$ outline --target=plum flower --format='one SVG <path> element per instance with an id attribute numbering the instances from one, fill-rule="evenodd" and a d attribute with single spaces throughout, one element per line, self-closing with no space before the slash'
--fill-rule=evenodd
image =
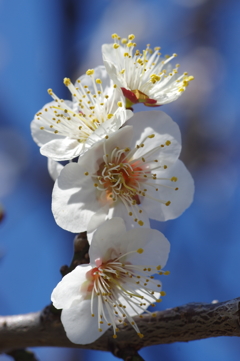
<path id="1" fill-rule="evenodd" d="M 128 228 L 139 226 L 149 227 L 149 218 L 163 221 L 176 218 L 192 203 L 194 188 L 192 177 L 183 164 L 178 158 L 181 150 L 181 138 L 178 126 L 167 114 L 159 111 L 138 112 L 129 120 L 125 126 L 118 131 L 108 136 L 102 141 L 97 143 L 75 162 L 70 163 L 64 167 L 54 185 L 52 200 L 52 210 L 56 221 L 59 226 L 71 232 L 80 232 L 84 231 L 93 232 L 104 220 L 114 217 L 120 217 L 124 219 Z"/>
<path id="2" fill-rule="evenodd" d="M 184 73 L 179 76 L 178 73 L 179 64 L 174 68 L 168 63 L 178 55 L 176 53 L 171 56 L 160 57 L 160 47 L 155 47 L 153 51 L 148 44 L 146 49 L 141 52 L 138 50 L 134 51 L 136 44 L 134 41 L 135 37 L 132 33 L 127 39 L 121 39 L 117 34 L 113 34 L 114 44 L 103 44 L 102 48 L 103 60 L 109 75 L 118 86 L 121 87 L 123 93 L 126 98 L 126 107 L 131 107 L 132 104 L 143 103 L 147 106 L 159 106 L 176 100 L 185 90 L 189 83 L 194 77 Z"/>
<path id="3" fill-rule="evenodd" d="M 116 339 L 119 325 L 126 326 L 128 321 L 136 331 L 139 337 L 143 337 L 133 317 L 147 311 L 147 307 L 161 301 L 158 297 L 164 296 L 165 292 L 161 290 L 161 282 L 152 275 L 157 274 L 166 275 L 170 273 L 162 270 L 167 261 L 170 248 L 169 242 L 160 231 L 149 229 L 134 229 L 126 232 L 124 221 L 120 218 L 114 218 L 102 224 L 95 233 L 89 250 L 90 264 L 77 266 L 74 270 L 63 278 L 52 292 L 51 299 L 55 307 L 62 310 L 61 319 L 68 338 L 74 343 L 81 344 L 87 344 L 93 342 L 103 334 L 109 327 L 113 326 L 113 337 Z"/>
<path id="4" fill-rule="evenodd" d="M 65 101 L 57 97 L 50 88 L 48 92 L 54 100 L 43 107 L 35 116 L 31 124 L 32 135 L 35 141 L 40 147 L 40 153 L 57 161 L 70 160 L 82 154 L 97 141 L 109 134 L 119 129 L 132 114 L 130 110 L 124 109 L 124 98 L 121 91 L 111 82 L 104 67 L 100 66 L 95 69 L 89 69 L 86 74 L 80 77 L 74 87 L 69 78 L 64 78 L 64 83 L 72 93 L 73 101 Z"/>

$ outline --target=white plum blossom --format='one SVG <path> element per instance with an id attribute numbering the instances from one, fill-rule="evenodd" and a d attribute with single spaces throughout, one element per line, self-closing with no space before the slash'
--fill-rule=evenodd
<path id="1" fill-rule="evenodd" d="M 74 343 L 81 344 L 88 344 L 93 342 L 101 336 L 109 327 L 113 326 L 113 338 L 117 337 L 118 328 L 120 324 L 124 326 L 130 323 L 140 337 L 144 336 L 139 329 L 133 317 L 144 312 L 151 313 L 147 309 L 150 305 L 154 306 L 154 302 L 160 302 L 159 296 L 164 296 L 165 292 L 161 290 L 161 283 L 153 274 L 168 275 L 169 271 L 162 270 L 167 261 L 170 248 L 169 242 L 160 231 L 145 228 L 141 229 L 137 228 L 126 232 L 124 221 L 120 218 L 114 218 L 102 224 L 95 233 L 89 250 L 90 264 L 78 266 L 61 280 L 53 291 L 51 297 L 54 306 L 58 309 L 62 309 L 61 319 L 68 338 Z M 153 318 L 156 313 L 152 313 Z"/>
<path id="2" fill-rule="evenodd" d="M 178 159 L 181 149 L 181 137 L 178 125 L 164 112 L 157 111 L 137 112 L 127 123 L 124 127 L 97 143 L 75 162 L 70 163 L 64 167 L 55 183 L 52 198 L 52 210 L 56 221 L 59 226 L 71 232 L 82 232 L 87 230 L 90 235 L 104 220 L 114 217 L 119 217 L 123 218 L 128 229 L 138 226 L 149 227 L 149 218 L 161 221 L 177 218 L 191 203 L 194 191 L 193 179 L 183 163 Z"/>
<path id="3" fill-rule="evenodd" d="M 65 101 L 57 97 L 50 88 L 48 92 L 54 100 L 43 107 L 35 116 L 31 124 L 31 129 L 33 138 L 40 147 L 41 154 L 54 160 L 59 161 L 70 160 L 82 154 L 97 141 L 109 134 L 116 131 L 124 124 L 126 120 L 132 116 L 132 111 L 124 109 L 124 98 L 120 89 L 116 87 L 109 78 L 104 66 L 100 66 L 94 69 L 89 69 L 86 73 L 77 80 L 74 86 L 68 77 L 64 79 L 64 83 L 72 93 L 73 101 Z"/>
<path id="4" fill-rule="evenodd" d="M 179 76 L 178 73 L 179 63 L 174 68 L 168 63 L 178 55 L 176 54 L 169 56 L 161 57 L 160 47 L 155 47 L 154 50 L 150 49 L 150 44 L 148 44 L 146 49 L 141 52 L 133 49 L 138 45 L 134 42 L 135 36 L 132 34 L 125 38 L 121 39 L 117 34 L 113 34 L 114 44 L 103 44 L 102 48 L 103 62 L 110 76 L 116 84 L 121 88 L 126 99 L 126 105 L 127 107 L 140 102 L 147 106 L 159 106 L 174 101 L 184 92 L 190 81 L 194 79 L 194 76 L 189 76 L 186 72 Z"/>

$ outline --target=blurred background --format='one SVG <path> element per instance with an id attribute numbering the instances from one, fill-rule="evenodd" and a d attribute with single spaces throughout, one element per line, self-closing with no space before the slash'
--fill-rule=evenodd
<path id="1" fill-rule="evenodd" d="M 149 43 L 153 46 L 161 46 L 163 54 L 177 53 L 181 72 L 187 71 L 196 78 L 180 99 L 161 108 L 179 124 L 183 139 L 183 150 L 181 156 L 195 179 L 196 189 L 194 203 L 179 219 L 161 224 L 153 221 L 152 226 L 162 231 L 171 243 L 172 247 L 167 268 L 171 271 L 171 275 L 163 279 L 163 288 L 167 294 L 158 309 L 163 309 L 181 305 L 190 302 L 211 302 L 215 300 L 224 301 L 240 296 L 240 271 L 239 267 L 240 245 L 240 164 L 239 160 L 240 142 L 240 112 L 239 108 L 240 60 L 240 4 L 239 0 L 45 0 L 0 0 L 0 190 L 1 204 L 5 214 L 0 226 L 0 314 L 6 315 L 38 311 L 49 303 L 51 291 L 60 279 L 59 267 L 71 261 L 73 235 L 61 229 L 56 225 L 51 212 L 51 194 L 53 183 L 48 174 L 46 158 L 40 155 L 38 146 L 32 141 L 29 125 L 35 113 L 51 99 L 46 90 L 50 87 L 61 97 L 70 100 L 70 95 L 62 82 L 63 77 L 70 77 L 74 81 L 88 69 L 102 64 L 101 44 L 111 42 L 111 34 L 115 32 L 124 37 L 132 33 L 136 35 L 137 48 L 141 50 Z M 239 361 L 240 341 L 237 337 L 228 338 L 219 338 L 145 348 L 140 353 L 146 361 L 159 359 L 166 361 Z M 115 360 L 111 354 L 103 352 L 47 348 L 36 348 L 35 352 L 40 361 Z M 0 361 L 10 360 L 7 356 L 0 355 Z M 135 111 L 149 109 L 138 106 Z"/>

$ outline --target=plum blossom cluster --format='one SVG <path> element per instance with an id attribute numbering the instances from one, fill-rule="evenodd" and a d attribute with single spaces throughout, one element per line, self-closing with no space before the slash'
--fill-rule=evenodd
<path id="1" fill-rule="evenodd" d="M 157 110 L 134 112 L 132 107 L 140 102 L 149 107 L 157 107 L 176 100 L 184 91 L 193 77 L 185 73 L 178 75 L 179 63 L 174 68 L 169 64 L 177 55 L 161 57 L 159 46 L 151 50 L 149 43 L 143 51 L 136 50 L 135 36 L 131 34 L 126 40 L 113 33 L 113 43 L 102 45 L 103 65 L 90 69 L 73 84 L 69 78 L 64 78 L 64 83 L 72 95 L 72 101 L 60 99 L 50 88 L 48 92 L 53 100 L 37 112 L 31 124 L 32 137 L 39 146 L 41 154 L 48 158 L 48 169 L 55 182 L 52 197 L 52 210 L 56 223 L 65 230 L 75 233 L 86 231 L 90 245 L 89 252 L 90 263 L 78 266 L 64 277 L 53 290 L 51 298 L 54 306 L 62 310 L 61 319 L 68 338 L 74 343 L 85 344 L 93 342 L 111 327 L 114 339 L 118 332 L 123 332 L 126 325 L 131 324 L 139 337 L 144 337 L 136 322 L 135 316 L 143 317 L 141 313 L 150 313 L 153 317 L 157 314 L 148 310 L 148 306 L 155 306 L 165 294 L 159 277 L 170 274 L 164 270 L 170 250 L 169 242 L 162 233 L 150 227 L 150 219 L 165 221 L 177 218 L 188 208 L 193 199 L 194 187 L 193 179 L 183 163 L 179 159 L 181 148 L 181 135 L 178 125 L 164 112 Z"/>

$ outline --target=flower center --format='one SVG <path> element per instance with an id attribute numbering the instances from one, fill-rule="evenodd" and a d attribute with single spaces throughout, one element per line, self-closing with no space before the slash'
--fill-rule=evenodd
<path id="1" fill-rule="evenodd" d="M 163 274 L 167 275 L 170 272 L 160 272 L 161 266 L 154 267 L 150 266 L 139 266 L 128 263 L 125 264 L 120 261 L 131 253 L 142 253 L 144 249 L 140 249 L 119 256 L 119 257 L 95 267 L 90 272 L 91 276 L 91 286 L 88 288 L 91 293 L 91 313 L 93 318 L 93 303 L 97 296 L 98 306 L 98 328 L 101 333 L 101 326 L 105 321 L 109 326 L 113 326 L 114 333 L 113 337 L 116 338 L 117 324 L 127 324 L 122 320 L 126 318 L 136 331 L 139 337 L 143 337 L 137 325 L 128 312 L 132 309 L 137 316 L 144 312 L 151 313 L 145 309 L 150 305 L 155 306 L 152 302 L 160 302 L 159 295 L 165 296 L 165 292 L 160 291 L 161 285 L 160 281 L 154 279 L 154 277 L 148 275 L 154 273 Z M 152 288 L 159 289 L 159 291 L 153 291 Z M 118 301 L 121 297 L 122 302 Z"/>
<path id="2" fill-rule="evenodd" d="M 159 180 L 164 181 L 176 182 L 178 177 L 165 178 L 159 177 L 153 171 L 157 169 L 164 171 L 168 167 L 165 165 L 158 165 L 158 159 L 151 159 L 153 154 L 161 147 L 169 146 L 171 143 L 169 140 L 159 146 L 153 148 L 141 156 L 137 157 L 137 153 L 138 149 L 144 147 L 144 142 L 155 137 L 153 134 L 146 137 L 142 143 L 132 150 L 128 147 L 124 149 L 120 149 L 116 147 L 112 150 L 111 154 L 106 154 L 106 145 L 104 141 L 103 145 L 104 149 L 103 161 L 100 165 L 96 173 L 91 175 L 94 186 L 99 191 L 98 198 L 99 202 L 103 203 L 109 203 L 112 207 L 115 202 L 120 201 L 124 204 L 129 215 L 134 217 L 134 221 L 143 227 L 144 223 L 140 218 L 142 211 L 140 207 L 142 197 L 147 197 L 168 206 L 172 203 L 168 200 L 162 200 L 150 195 L 148 191 L 149 189 L 154 187 L 157 192 L 160 186 L 170 188 L 174 190 L 178 190 L 178 188 L 163 184 L 158 183 Z M 90 173 L 85 172 L 85 176 Z"/>

